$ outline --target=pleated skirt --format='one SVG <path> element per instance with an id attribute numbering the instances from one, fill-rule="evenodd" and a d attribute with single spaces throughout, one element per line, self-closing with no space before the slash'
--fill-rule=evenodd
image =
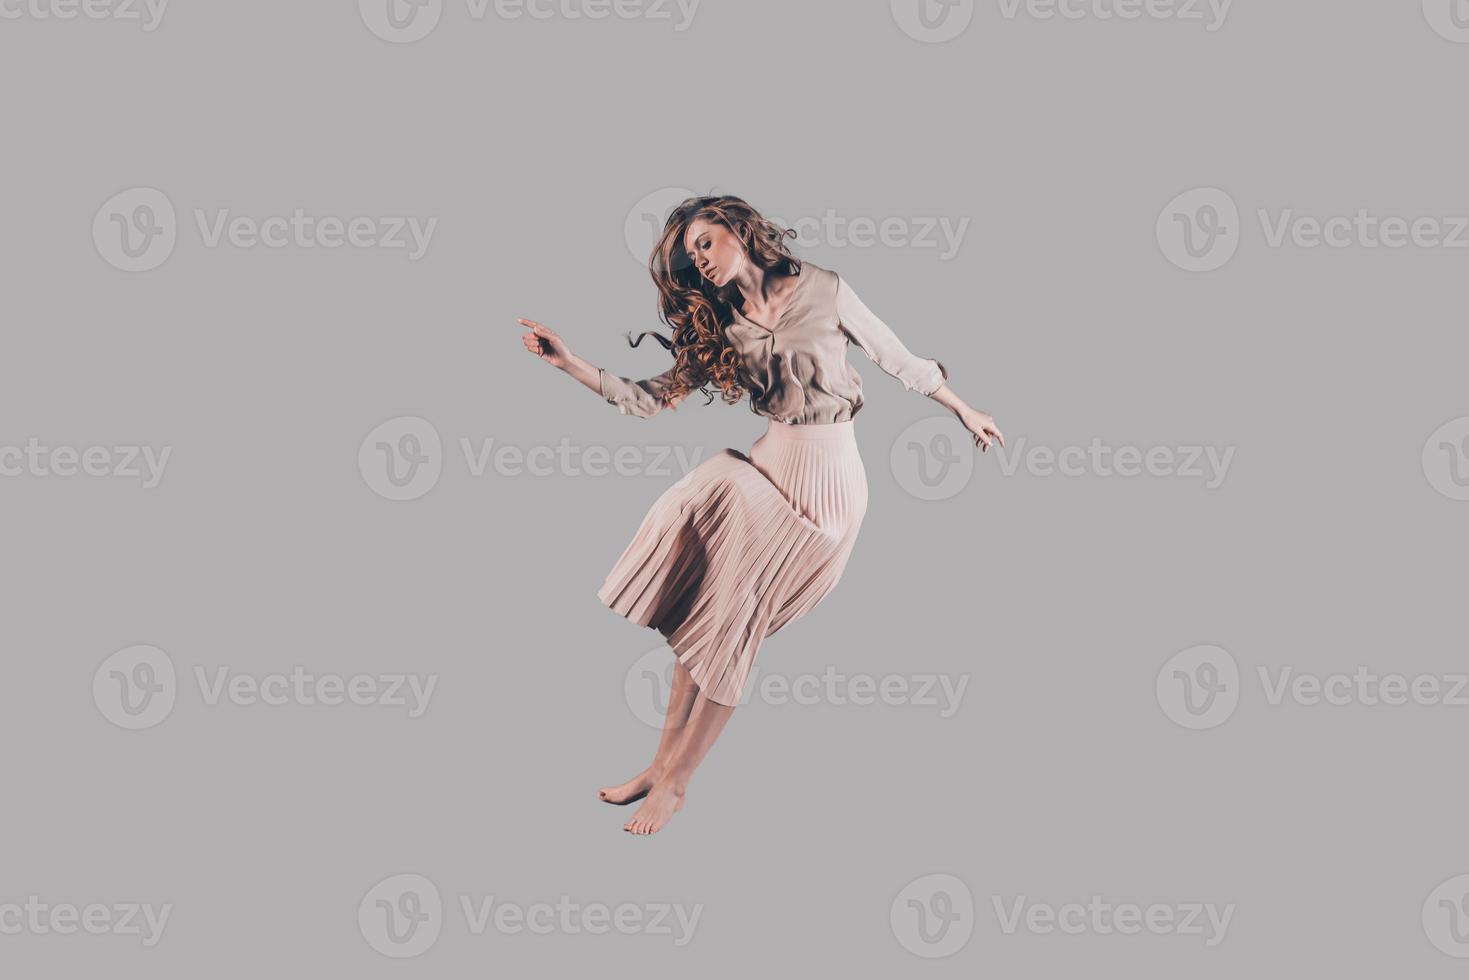
<path id="1" fill-rule="evenodd" d="M 767 428 L 746 453 L 726 448 L 706 459 L 661 494 L 606 577 L 597 597 L 608 607 L 634 623 L 659 630 L 702 693 L 717 704 L 734 705 L 741 701 L 762 641 L 813 609 L 838 583 L 851 553 L 867 507 L 868 486 L 852 420 L 834 423 L 793 425 L 767 418 Z"/>

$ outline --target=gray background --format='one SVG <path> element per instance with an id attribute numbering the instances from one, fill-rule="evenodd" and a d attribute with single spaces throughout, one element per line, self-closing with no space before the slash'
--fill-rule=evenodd
<path id="1" fill-rule="evenodd" d="M 0 935 L 0 965 L 18 977 L 112 968 L 122 975 L 448 976 L 529 965 L 733 977 L 768 969 L 1046 976 L 1115 965 L 1137 976 L 1296 974 L 1451 976 L 1463 968 L 1426 939 L 1419 911 L 1439 882 L 1465 872 L 1462 708 L 1267 705 L 1255 668 L 1445 674 L 1465 670 L 1462 567 L 1468 506 L 1435 491 L 1419 460 L 1430 432 L 1468 411 L 1462 251 L 1268 248 L 1254 213 L 1464 215 L 1462 104 L 1469 50 L 1435 34 L 1416 3 L 1237 2 L 1221 31 L 1178 20 L 1041 20 L 981 2 L 958 38 L 929 44 L 904 34 L 886 4 L 706 0 L 682 33 L 667 20 L 473 19 L 459 0 L 423 41 L 391 45 L 368 30 L 352 2 L 177 4 L 152 33 L 122 21 L 0 20 L 5 155 L 0 444 L 173 446 L 158 488 L 120 478 L 0 477 L 6 679 L 0 698 L 7 775 L 0 901 L 173 903 L 163 941 L 145 950 L 135 937 Z M 764 645 L 763 670 L 969 675 L 963 706 L 949 719 L 919 705 L 749 704 L 738 710 L 667 829 L 641 839 L 594 792 L 643 768 L 657 740 L 623 698 L 624 673 L 658 638 L 603 609 L 594 593 L 649 505 L 677 476 L 468 475 L 458 438 L 531 446 L 749 448 L 763 420 L 698 396 L 651 421 L 627 417 L 522 350 L 517 315 L 545 321 L 590 360 L 631 378 L 663 370 L 661 347 L 627 348 L 622 331 L 656 327 L 654 287 L 622 235 L 634 203 L 666 186 L 739 194 L 770 215 L 970 219 L 961 250 L 805 244 L 797 254 L 839 271 L 917 353 L 943 359 L 956 392 L 1032 445 L 1235 446 L 1227 480 L 1003 475 L 992 452 L 959 494 L 927 502 L 905 491 L 887 460 L 905 426 L 944 412 L 851 352 L 868 385 L 857 430 L 873 493 L 865 527 L 843 583 L 817 610 Z M 318 673 L 438 673 L 440 686 L 422 719 L 389 708 L 204 704 L 193 667 L 262 675 L 299 665 Z M 261 215 L 438 216 L 430 252 L 203 247 L 192 209 Z M 694 941 L 677 949 L 666 935 L 469 934 L 456 905 L 461 893 L 512 902 L 703 903 Z M 1228 937 L 1003 934 L 990 900 L 1082 901 L 1236 903 Z M 1220 728 L 1187 732 L 1159 710 L 1154 677 L 1173 653 L 1204 642 L 1227 647 L 1246 674 L 1239 710 Z M 357 929 L 357 903 L 379 880 L 404 871 L 432 878 L 449 908 L 442 937 L 417 959 L 385 959 Z M 1211 274 L 1182 272 L 1160 250 L 1153 223 L 1175 194 L 1209 185 L 1227 190 L 1245 216 L 1238 255 Z M 105 200 L 138 185 L 163 190 L 179 211 L 179 245 L 157 270 L 125 274 L 103 260 L 88 231 Z M 127 732 L 106 720 L 89 692 L 100 663 L 129 644 L 156 644 L 180 669 L 178 705 L 156 728 Z M 418 501 L 385 501 L 357 471 L 358 444 L 375 425 L 400 415 L 429 418 L 445 440 L 443 477 Z M 910 881 L 935 872 L 959 876 L 975 896 L 973 937 L 952 957 L 918 959 L 889 925 L 890 905 Z"/>

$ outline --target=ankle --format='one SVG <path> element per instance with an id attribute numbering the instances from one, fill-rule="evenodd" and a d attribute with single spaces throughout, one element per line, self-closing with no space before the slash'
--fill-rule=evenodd
<path id="1" fill-rule="evenodd" d="M 688 782 L 691 774 L 669 767 L 656 778 L 656 786 L 681 798 L 685 794 Z"/>

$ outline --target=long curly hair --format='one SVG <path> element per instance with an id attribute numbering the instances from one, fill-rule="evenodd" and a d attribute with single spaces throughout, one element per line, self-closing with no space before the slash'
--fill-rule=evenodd
<path id="1" fill-rule="evenodd" d="M 707 386 L 712 383 L 720 389 L 725 403 L 739 403 L 747 387 L 741 376 L 737 352 L 724 336 L 724 328 L 732 321 L 739 287 L 732 280 L 723 287 L 715 287 L 698 270 L 683 244 L 687 227 L 700 217 L 720 223 L 740 238 L 749 259 L 768 271 L 773 270 L 785 275 L 799 275 L 802 263 L 784 246 L 785 237 L 795 237 L 797 231 L 780 227 L 735 195 L 689 197 L 672 210 L 650 256 L 649 270 L 659 293 L 659 319 L 671 328 L 671 339 L 649 329 L 627 340 L 636 348 L 648 334 L 674 354 L 674 372 L 664 396 L 666 404 L 675 403 L 696 387 L 706 396 L 706 405 L 715 397 Z"/>

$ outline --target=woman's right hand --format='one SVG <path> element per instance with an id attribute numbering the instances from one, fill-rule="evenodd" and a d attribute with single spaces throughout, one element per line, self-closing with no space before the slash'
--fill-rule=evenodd
<path id="1" fill-rule="evenodd" d="M 561 370 L 566 370 L 570 364 L 573 355 L 568 345 L 556 332 L 535 321 L 524 318 L 517 318 L 518 322 L 530 328 L 530 332 L 522 335 L 522 340 L 527 350 L 537 355 L 546 363 Z"/>

